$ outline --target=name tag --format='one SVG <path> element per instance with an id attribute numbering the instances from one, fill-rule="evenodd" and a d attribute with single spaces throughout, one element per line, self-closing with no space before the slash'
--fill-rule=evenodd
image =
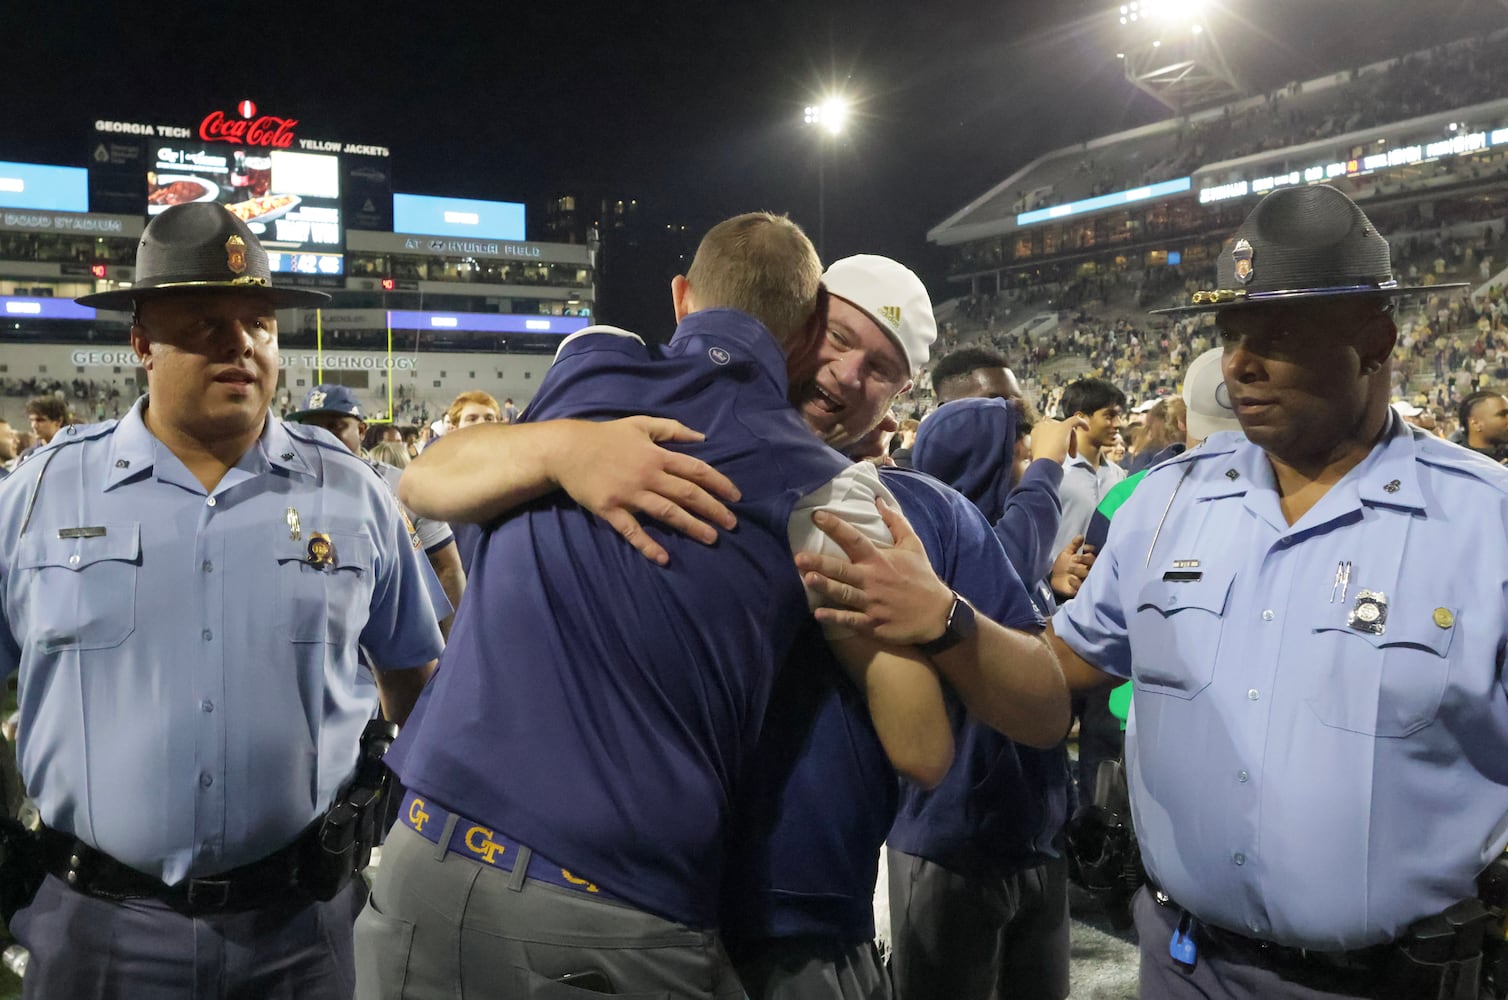
<path id="1" fill-rule="evenodd" d="M 81 527 L 60 528 L 57 536 L 61 539 L 88 538 L 105 536 L 107 531 L 105 526 L 85 526 Z"/>

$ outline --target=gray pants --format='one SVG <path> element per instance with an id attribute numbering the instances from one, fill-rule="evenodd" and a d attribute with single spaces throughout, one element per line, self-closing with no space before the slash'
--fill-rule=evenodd
<path id="1" fill-rule="evenodd" d="M 363 1000 L 475 1000 L 490 998 L 557 1000 L 586 997 L 585 986 L 615 996 L 647 1000 L 692 997 L 737 1000 L 744 994 L 716 934 L 683 926 L 631 907 L 522 877 L 529 855 L 523 847 L 511 873 L 450 854 L 400 823 L 389 833 L 369 903 L 356 924 L 357 996 Z"/>
<path id="2" fill-rule="evenodd" d="M 888 973 L 873 941 L 846 943 L 823 937 L 798 937 L 770 940 L 740 951 L 735 963 L 749 1000 L 892 1000 L 893 994 Z"/>
<path id="3" fill-rule="evenodd" d="M 989 878 L 966 877 L 935 863 L 893 850 L 888 852 L 892 940 L 891 968 L 897 1000 L 1065 1000 L 1069 990 L 1067 867 L 1063 859 L 1005 876 Z"/>
<path id="4" fill-rule="evenodd" d="M 31 905 L 18 913 L 12 923 L 13 934 L 31 952 L 22 995 L 29 1000 L 316 1000 L 350 1000 L 354 987 L 352 925 L 365 893 L 354 884 L 327 904 L 298 899 L 248 912 L 190 918 L 154 900 L 107 901 L 77 893 L 49 875 Z"/>
<path id="5" fill-rule="evenodd" d="M 1158 904 L 1144 886 L 1131 902 L 1141 952 L 1139 984 L 1141 997 L 1174 1000 L 1372 1000 L 1382 994 L 1371 988 L 1339 985 L 1340 980 L 1357 978 L 1336 972 L 1333 985 L 1324 983 L 1322 974 L 1309 983 L 1294 982 L 1280 971 L 1221 954 L 1217 949 L 1200 945 L 1196 963 L 1190 967 L 1174 960 L 1169 953 L 1169 940 L 1178 923 L 1180 911 Z M 1475 987 L 1467 987 L 1460 996 L 1476 997 Z M 1416 1000 L 1433 1000 L 1428 996 Z"/>

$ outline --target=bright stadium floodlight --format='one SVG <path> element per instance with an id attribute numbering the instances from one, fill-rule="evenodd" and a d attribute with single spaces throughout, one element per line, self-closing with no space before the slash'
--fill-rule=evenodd
<path id="1" fill-rule="evenodd" d="M 823 100 L 815 109 L 816 113 L 815 120 L 808 119 L 810 123 L 819 125 L 833 135 L 841 134 L 845 128 L 849 114 L 849 102 L 841 96 L 832 96 Z"/>
<path id="2" fill-rule="evenodd" d="M 1107 14 L 1119 20 L 1122 30 L 1115 46 L 1116 56 L 1128 81 L 1178 114 L 1244 97 L 1246 91 L 1230 67 L 1218 41 L 1215 16 L 1223 5 L 1235 6 L 1232 0 L 1113 0 L 1104 7 Z"/>

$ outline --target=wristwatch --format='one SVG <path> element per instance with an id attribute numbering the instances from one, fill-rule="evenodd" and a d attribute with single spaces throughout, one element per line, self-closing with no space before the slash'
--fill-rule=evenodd
<path id="1" fill-rule="evenodd" d="M 977 629 L 975 610 L 963 597 L 953 591 L 953 601 L 949 609 L 943 633 L 937 638 L 930 641 L 916 644 L 916 648 L 925 655 L 930 656 L 947 651 L 966 639 L 974 635 Z"/>

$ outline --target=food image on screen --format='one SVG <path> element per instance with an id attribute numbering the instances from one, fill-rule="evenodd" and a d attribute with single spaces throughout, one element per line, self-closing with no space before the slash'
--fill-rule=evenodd
<path id="1" fill-rule="evenodd" d="M 218 142 L 176 144 L 145 140 L 142 154 L 146 162 L 146 215 L 153 216 L 188 202 L 217 203 L 246 224 L 267 249 L 273 270 L 337 278 L 343 273 L 344 233 L 342 223 L 341 158 L 334 154 L 283 150 L 237 149 Z"/>
<path id="2" fill-rule="evenodd" d="M 282 213 L 301 201 L 301 197 L 294 195 L 266 195 L 226 206 L 227 210 L 244 221 L 264 220 Z"/>
<path id="3" fill-rule="evenodd" d="M 164 176 L 149 180 L 148 204 L 152 206 L 166 207 L 204 200 L 208 200 L 218 195 L 218 187 L 199 178 L 179 176 Z"/>

